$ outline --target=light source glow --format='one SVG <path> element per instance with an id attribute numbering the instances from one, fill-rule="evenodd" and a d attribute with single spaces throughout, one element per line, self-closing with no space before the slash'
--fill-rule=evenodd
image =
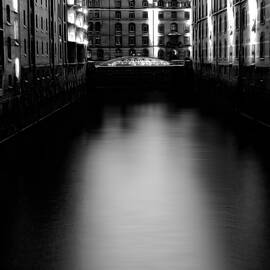
<path id="1" fill-rule="evenodd" d="M 19 58 L 15 58 L 15 63 L 14 61 L 15 65 L 15 75 L 18 80 L 20 79 L 20 63 Z"/>

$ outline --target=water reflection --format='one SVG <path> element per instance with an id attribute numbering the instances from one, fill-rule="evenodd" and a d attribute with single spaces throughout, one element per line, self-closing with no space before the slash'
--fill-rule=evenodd
<path id="1" fill-rule="evenodd" d="M 261 156 L 265 162 L 269 156 L 267 152 L 258 153 L 249 142 L 244 147 L 239 144 L 244 138 L 231 129 L 193 109 L 176 109 L 165 103 L 150 103 L 125 106 L 109 106 L 99 109 L 95 117 L 100 120 L 93 126 L 93 120 L 86 116 L 80 123 L 74 133 L 70 127 L 59 128 L 58 133 L 49 135 L 44 130 L 37 132 L 47 135 L 48 140 L 42 144 L 38 141 L 39 135 L 22 139 L 29 149 L 25 157 L 24 147 L 18 152 L 17 157 L 11 156 L 11 161 L 21 169 L 17 171 L 3 170 L 2 174 L 4 181 L 14 181 L 7 193 L 12 207 L 7 206 L 12 226 L 8 230 L 10 235 L 6 269 L 74 269 L 85 270 L 190 269 L 194 270 L 239 269 L 268 269 L 269 238 L 268 199 L 269 188 L 266 182 L 270 174 L 262 165 Z M 33 143 L 33 137 L 38 140 Z"/>

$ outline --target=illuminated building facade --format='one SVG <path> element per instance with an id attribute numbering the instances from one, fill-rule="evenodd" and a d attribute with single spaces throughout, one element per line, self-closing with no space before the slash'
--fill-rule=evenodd
<path id="1" fill-rule="evenodd" d="M 257 68 L 270 67 L 270 36 L 269 32 L 270 14 L 270 0 L 192 0 L 192 24 L 193 56 L 194 66 L 197 71 L 211 73 L 223 78 L 232 79 L 232 74 L 238 76 L 241 71 L 250 68 Z"/>
<path id="2" fill-rule="evenodd" d="M 133 0 L 88 0 L 88 59 L 95 60 L 106 60 L 122 56 L 134 55 L 156 57 L 163 59 L 184 59 L 191 56 L 190 26 L 191 22 L 190 9 L 190 0 L 141 0 L 137 1 Z"/>
<path id="3" fill-rule="evenodd" d="M 49 87 L 53 81 L 63 81 L 61 87 L 68 87 L 66 78 L 70 72 L 74 81 L 74 85 L 79 81 L 78 77 L 80 73 L 74 65 L 86 64 L 87 22 L 87 9 L 86 0 L 27 0 L 22 1 L 16 0 L 0 0 L 0 108 L 0 116 L 4 106 L 8 106 L 14 96 L 19 97 L 23 94 L 23 89 L 36 89 L 48 91 Z M 41 94 L 47 97 L 48 94 Z M 72 66 L 73 70 L 68 69 Z"/>
<path id="4" fill-rule="evenodd" d="M 19 14 L 19 0 L 2 0 L 0 3 L 0 66 L 0 96 L 4 95 L 4 89 L 11 90 L 12 86 L 17 84 L 17 83 L 20 78 L 20 55 L 19 32 L 20 17 Z"/>

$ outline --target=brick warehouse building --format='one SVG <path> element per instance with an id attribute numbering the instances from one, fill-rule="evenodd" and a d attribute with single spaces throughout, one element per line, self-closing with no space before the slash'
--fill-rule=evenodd
<path id="1" fill-rule="evenodd" d="M 168 0 L 164 1 L 150 0 L 101 0 L 88 0 L 88 59 L 95 60 L 106 60 L 121 56 L 134 55 L 141 55 L 145 56 L 158 57 L 162 59 L 183 59 L 191 55 L 190 25 L 191 21 L 190 10 L 190 1 L 185 0 Z"/>
<path id="2" fill-rule="evenodd" d="M 193 54 L 194 68 L 199 72 L 218 77 L 225 80 L 230 81 L 236 80 L 241 72 L 244 70 L 252 74 L 263 73 L 269 69 L 270 65 L 270 36 L 269 32 L 270 26 L 270 0 L 193 0 L 192 3 Z"/>
<path id="3" fill-rule="evenodd" d="M 87 9 L 86 0 L 27 0 L 23 1 L 15 0 L 0 0 L 0 111 L 0 115 L 10 107 L 15 99 L 20 102 L 21 97 L 31 96 L 28 101 L 33 99 L 33 94 L 39 98 L 52 96 L 61 89 L 68 89 L 81 81 L 85 73 L 82 71 L 86 62 L 86 51 L 87 37 L 86 33 L 87 25 Z"/>

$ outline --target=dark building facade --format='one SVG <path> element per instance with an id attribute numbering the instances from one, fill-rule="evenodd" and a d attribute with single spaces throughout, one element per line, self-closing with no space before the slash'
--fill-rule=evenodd
<path id="1" fill-rule="evenodd" d="M 0 106 L 0 116 L 2 111 L 7 109 L 13 102 L 15 98 L 17 103 L 22 96 L 30 95 L 38 91 L 38 96 L 48 96 L 52 85 L 56 86 L 55 89 L 66 89 L 82 81 L 85 75 L 86 55 L 86 37 L 87 8 L 86 0 L 27 0 L 23 1 L 15 0 L 1 0 L 0 3 Z"/>

